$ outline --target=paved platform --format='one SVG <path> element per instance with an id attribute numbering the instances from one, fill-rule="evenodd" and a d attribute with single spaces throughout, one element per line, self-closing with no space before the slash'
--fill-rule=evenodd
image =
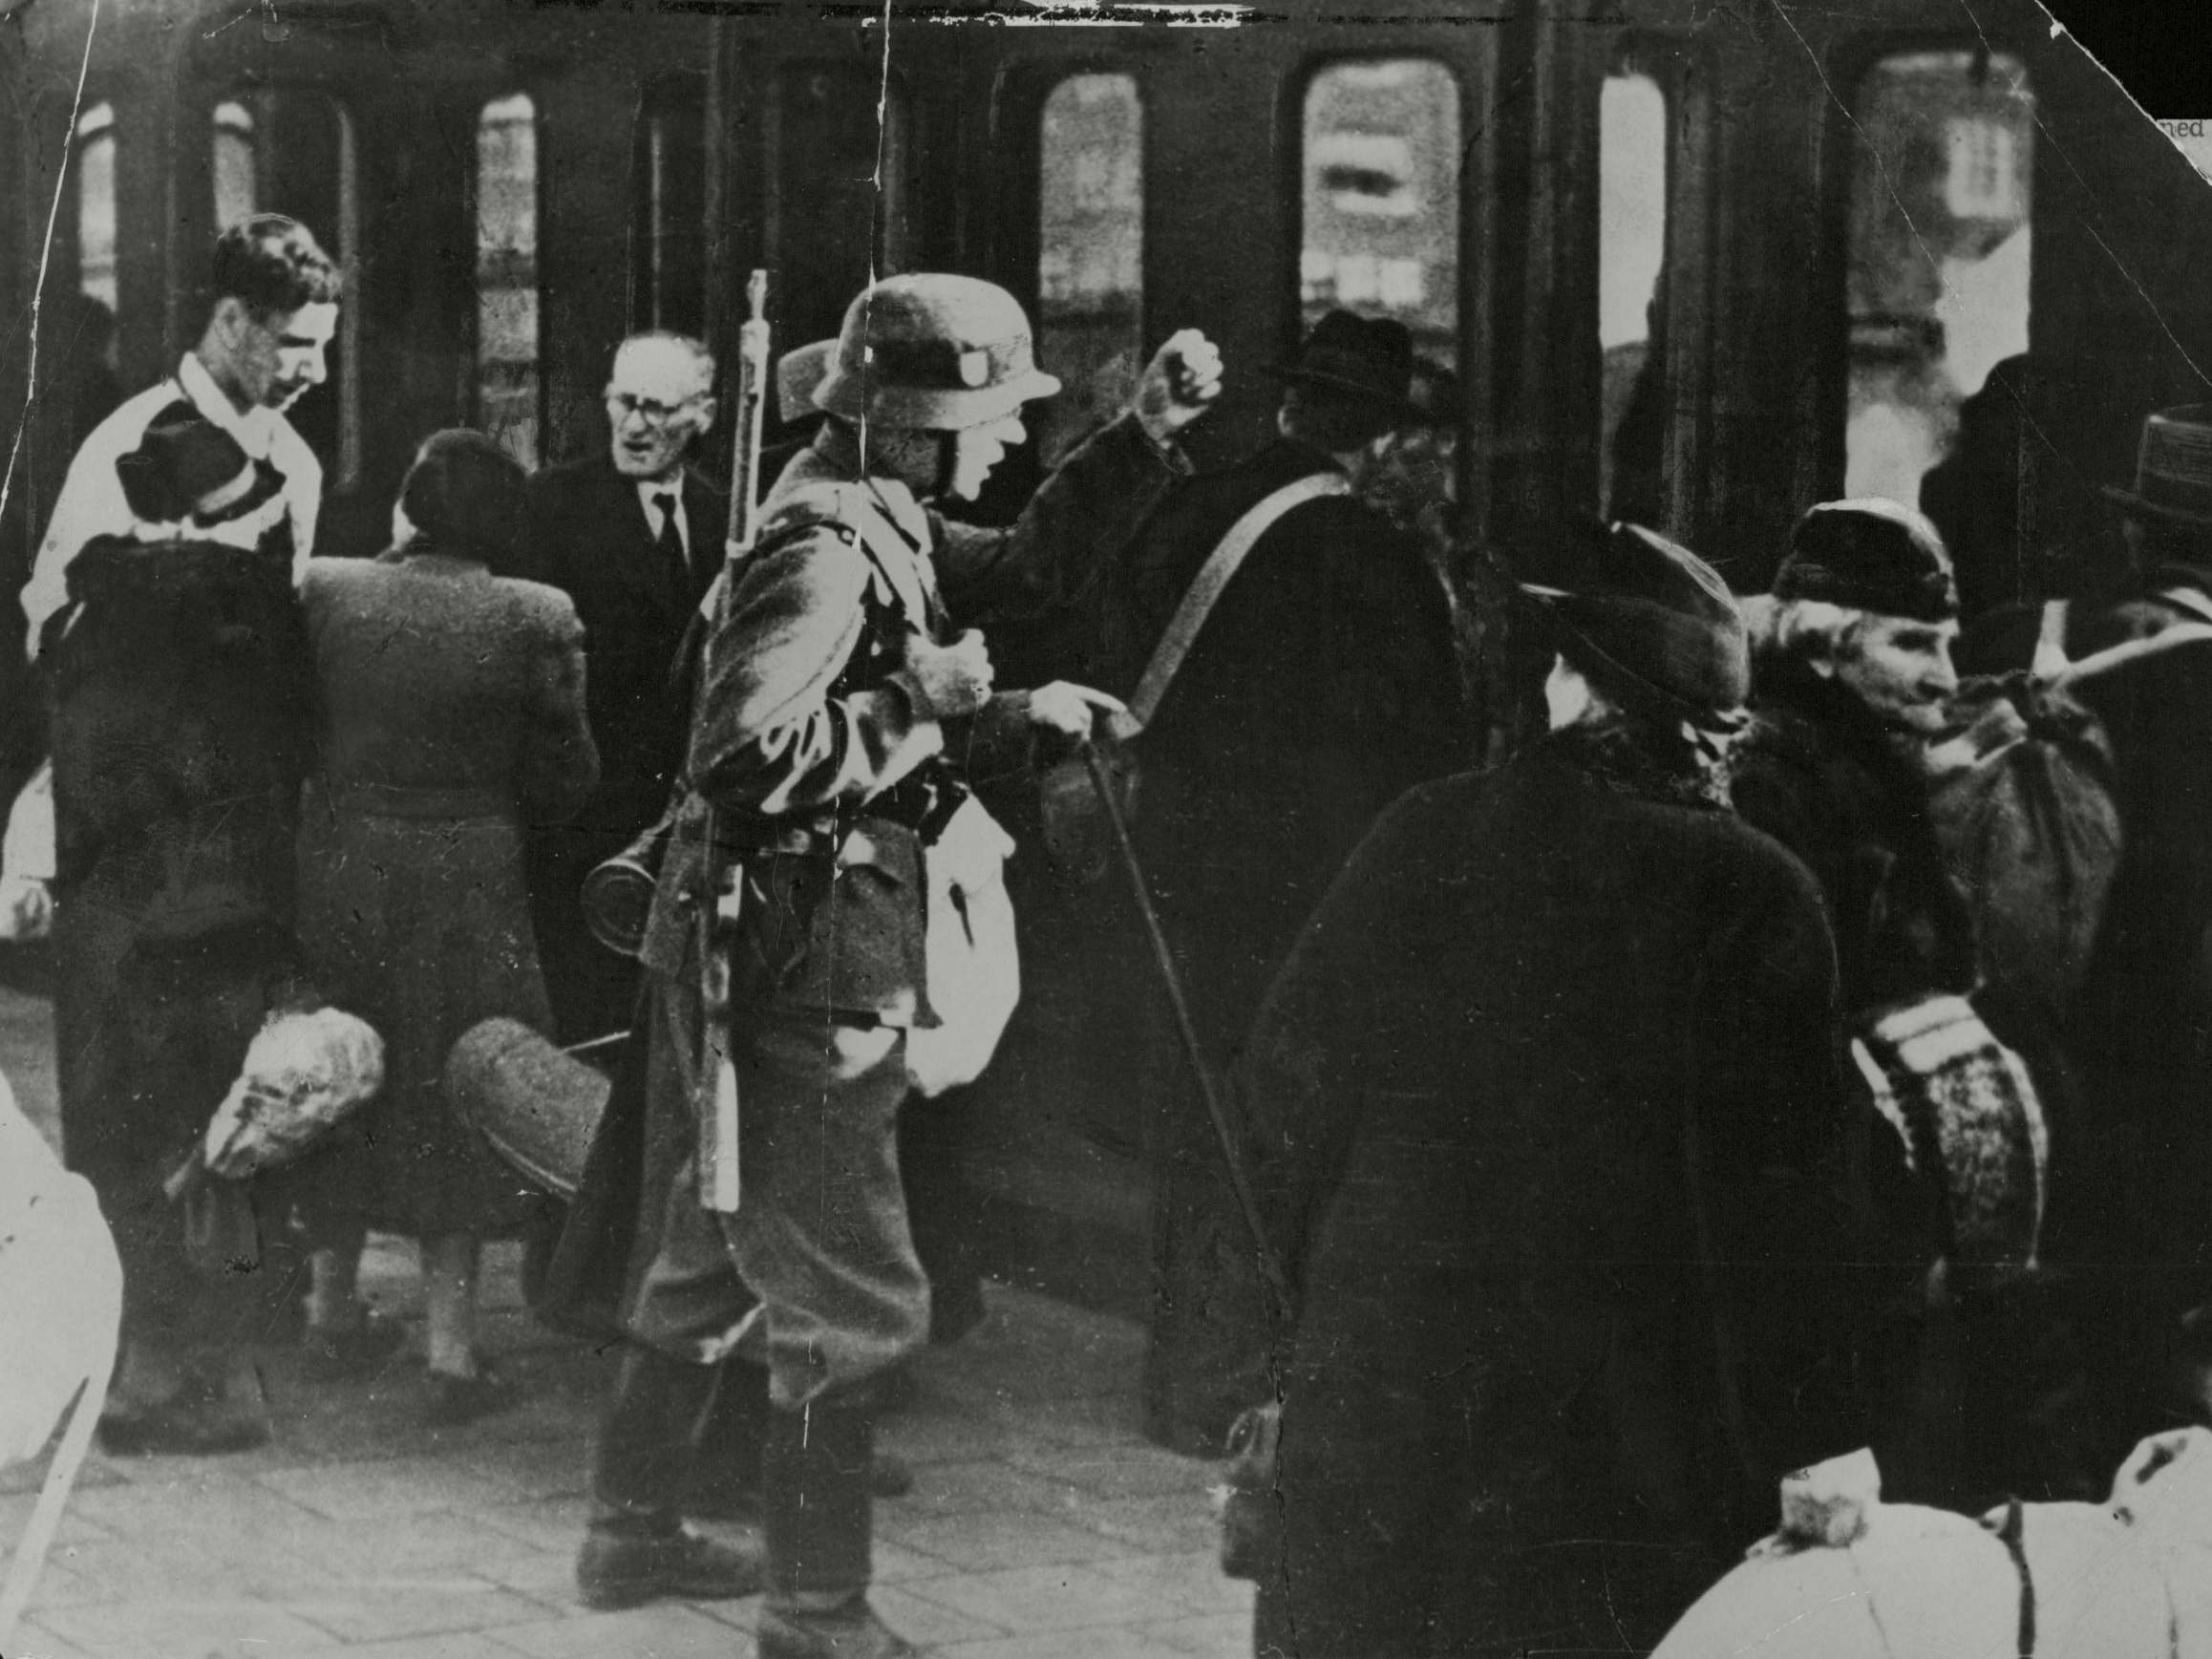
<path id="1" fill-rule="evenodd" d="M 4 1659 L 751 1659 L 756 1603 L 661 1603 L 625 1613 L 587 1613 L 573 1599 L 572 1561 L 584 1528 L 585 1447 L 613 1360 L 539 1329 L 520 1306 L 512 1249 L 497 1249 L 487 1266 L 487 1348 L 527 1391 L 517 1411 L 454 1431 L 422 1427 L 420 1359 L 403 1356 L 373 1380 L 308 1386 L 281 1345 L 264 1358 L 278 1432 L 269 1448 L 227 1458 L 92 1458 L 26 1624 Z M 918 1466 L 914 1494 L 877 1504 L 877 1606 L 895 1627 L 946 1659 L 1228 1659 L 1249 1653 L 1250 1587 L 1220 1577 L 1208 1489 L 1220 1468 L 1153 1449 L 1136 1432 L 1139 1328 L 1022 1290 L 989 1287 L 990 1318 L 960 1344 L 924 1356 L 918 1405 L 883 1422 L 882 1442 Z M 51 1122 L 51 1046 L 41 1003 L 0 988 L 0 1064 L 35 1117 Z M 414 1322 L 411 1350 L 420 1355 L 419 1301 L 410 1248 L 378 1239 L 363 1277 L 378 1305 Z M 39 1470 L 0 1471 L 0 1546 L 21 1536 Z"/>

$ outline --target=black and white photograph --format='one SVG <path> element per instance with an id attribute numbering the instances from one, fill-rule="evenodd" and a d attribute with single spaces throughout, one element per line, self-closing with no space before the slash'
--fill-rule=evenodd
<path id="1" fill-rule="evenodd" d="M 2212 1659 L 2212 17 L 2075 0 L 0 0 L 0 1657 L 99 1659 Z"/>

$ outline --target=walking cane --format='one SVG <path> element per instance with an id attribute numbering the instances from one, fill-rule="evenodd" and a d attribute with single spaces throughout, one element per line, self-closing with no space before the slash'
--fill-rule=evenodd
<path id="1" fill-rule="evenodd" d="M 1103 759 L 1095 746 L 1086 741 L 1083 748 L 1084 760 L 1114 836 L 1173 1011 L 1181 1044 L 1194 1074 L 1244 1220 L 1252 1237 L 1259 1267 L 1280 1313 L 1287 1317 L 1291 1305 L 1286 1271 L 1266 1234 L 1217 1087 L 1201 1044 L 1178 969 L 1155 908 L 1141 866 Z"/>

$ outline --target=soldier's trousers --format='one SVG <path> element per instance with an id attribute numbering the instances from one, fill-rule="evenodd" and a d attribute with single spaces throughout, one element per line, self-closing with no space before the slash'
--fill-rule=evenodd
<path id="1" fill-rule="evenodd" d="M 739 1353 L 768 1365 L 773 1404 L 789 1410 L 864 1383 L 915 1351 L 927 1337 L 930 1291 L 911 1242 L 896 1151 L 896 1115 L 907 1089 L 903 1031 L 776 1013 L 763 1020 L 739 1065 L 741 1199 L 735 1214 L 717 1214 L 699 1205 L 695 1162 L 688 1159 L 665 1189 L 657 1250 L 643 1275 L 627 1317 L 630 1335 L 664 1351 L 709 1365 Z M 695 1120 L 702 1012 L 695 980 L 649 976 L 648 1110 L 656 1135 L 678 1114 L 688 1135 Z"/>

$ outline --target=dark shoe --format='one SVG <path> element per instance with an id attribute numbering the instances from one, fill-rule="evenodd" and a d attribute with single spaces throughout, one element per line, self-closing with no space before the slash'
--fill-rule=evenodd
<path id="1" fill-rule="evenodd" d="M 100 1449 L 112 1456 L 213 1456 L 252 1450 L 267 1443 L 272 1436 L 268 1421 L 261 1407 L 223 1397 L 194 1393 L 124 1415 L 103 1416 L 96 1427 Z"/>
<path id="2" fill-rule="evenodd" d="M 760 1592 L 766 1585 L 765 1555 L 755 1540 L 732 1544 L 683 1530 L 668 1535 L 627 1535 L 595 1527 L 588 1532 L 578 1560 L 577 1576 L 581 1599 L 586 1606 L 600 1611 L 631 1607 L 659 1597 L 713 1600 L 739 1598 Z"/>
<path id="3" fill-rule="evenodd" d="M 758 1659 L 910 1659 L 922 1650 L 884 1626 L 862 1595 L 847 1606 L 832 1611 L 813 1611 L 791 1607 L 763 1606 L 757 1627 Z"/>
<path id="4" fill-rule="evenodd" d="M 372 1309 L 366 1311 L 360 1325 L 332 1331 L 308 1325 L 304 1331 L 301 1374 L 306 1381 L 333 1383 L 376 1372 L 404 1345 L 406 1333 L 402 1322 Z"/>
<path id="5" fill-rule="evenodd" d="M 518 1388 L 491 1368 L 483 1365 L 473 1377 L 436 1372 L 429 1372 L 423 1420 L 432 1427 L 456 1427 L 510 1409 L 521 1396 Z"/>

